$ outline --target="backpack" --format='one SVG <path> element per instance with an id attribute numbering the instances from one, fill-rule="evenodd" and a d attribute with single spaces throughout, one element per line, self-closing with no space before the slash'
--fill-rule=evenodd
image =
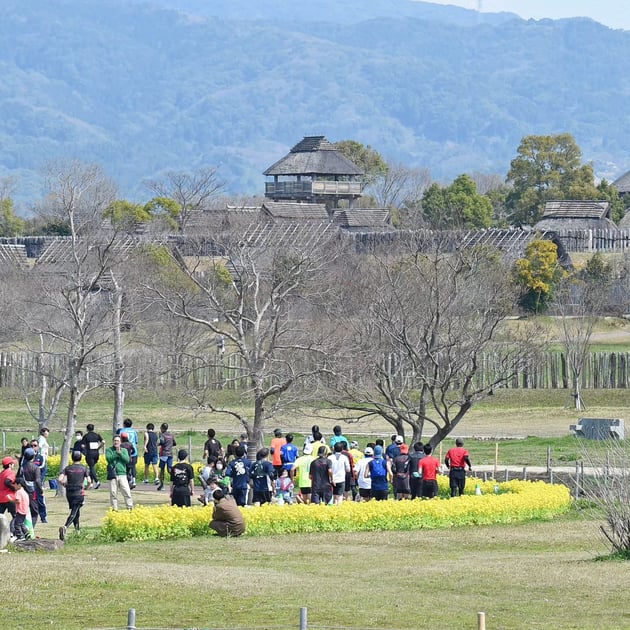
<path id="1" fill-rule="evenodd" d="M 371 477 L 387 477 L 387 470 L 385 460 L 381 458 L 374 458 L 371 462 Z"/>
<path id="2" fill-rule="evenodd" d="M 266 472 L 263 460 L 257 460 L 252 469 L 252 475 L 251 473 L 252 478 L 262 478 L 267 476 L 267 472 Z"/>

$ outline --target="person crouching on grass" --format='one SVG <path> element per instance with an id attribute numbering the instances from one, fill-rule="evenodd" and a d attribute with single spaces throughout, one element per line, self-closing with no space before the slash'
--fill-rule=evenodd
<path id="1" fill-rule="evenodd" d="M 242 535 L 246 530 L 246 525 L 239 507 L 231 496 L 226 496 L 222 489 L 215 489 L 212 495 L 214 503 L 213 517 L 208 526 L 212 529 L 221 537 L 233 537 Z"/>

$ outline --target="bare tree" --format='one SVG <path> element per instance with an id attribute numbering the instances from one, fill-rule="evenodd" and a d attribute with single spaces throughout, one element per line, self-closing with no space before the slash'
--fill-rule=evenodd
<path id="1" fill-rule="evenodd" d="M 192 213 L 205 211 L 209 209 L 211 202 L 220 195 L 224 188 L 224 182 L 218 177 L 218 167 L 205 167 L 193 173 L 169 171 L 160 179 L 153 180 L 146 183 L 147 187 L 158 197 L 172 200 L 177 203 L 179 212 L 177 218 L 181 232 L 184 233 Z"/>
<path id="2" fill-rule="evenodd" d="M 483 248 L 457 249 L 445 233 L 431 236 L 414 233 L 400 250 L 360 260 L 345 288 L 341 311 L 337 317 L 346 323 L 345 333 L 338 346 L 347 350 L 339 354 L 332 400 L 337 407 L 349 410 L 359 419 L 379 414 L 403 436 L 410 427 L 416 441 L 430 428 L 430 443 L 435 446 L 457 426 L 474 404 L 506 381 L 530 358 L 535 346 L 520 341 L 516 330 L 509 334 L 501 326 L 516 304 L 517 293 L 497 252 Z"/>
<path id="3" fill-rule="evenodd" d="M 41 362 L 41 376 L 53 382 L 55 389 L 63 388 L 68 394 L 68 405 L 61 456 L 61 467 L 66 465 L 73 440 L 79 403 L 86 393 L 108 381 L 108 367 L 111 357 L 112 310 L 109 297 L 117 267 L 123 263 L 125 247 L 114 230 L 102 231 L 103 210 L 115 199 L 115 188 L 98 166 L 69 161 L 50 165 L 46 174 L 49 193 L 42 206 L 48 213 L 69 225 L 70 236 L 55 242 L 43 253 L 34 269 L 29 274 L 31 286 L 24 298 L 23 320 L 27 329 L 40 341 L 36 350 Z M 56 372 L 49 368 L 54 364 L 61 367 Z"/>
<path id="4" fill-rule="evenodd" d="M 175 254 L 181 276 L 177 278 L 171 266 L 163 264 L 152 275 L 152 281 L 145 284 L 149 295 L 174 318 L 188 322 L 196 328 L 197 347 L 191 344 L 186 346 L 191 365 L 216 375 L 210 387 L 204 387 L 189 378 L 187 391 L 197 404 L 214 412 L 228 414 L 241 422 L 251 440 L 262 446 L 266 419 L 271 415 L 281 397 L 304 381 L 325 370 L 325 338 L 317 335 L 310 314 L 310 305 L 320 300 L 328 287 L 322 276 L 335 255 L 327 232 L 329 225 L 315 229 L 307 225 L 275 226 L 262 223 L 244 230 L 217 226 L 212 239 L 184 239 Z M 217 403 L 216 390 L 235 381 L 247 383 L 239 404 L 226 407 Z M 217 335 L 225 341 L 225 352 L 215 351 Z M 253 418 L 248 411 L 253 405 Z"/>
<path id="5" fill-rule="evenodd" d="M 581 449 L 582 459 L 589 474 L 581 476 L 582 489 L 587 499 L 603 513 L 605 520 L 600 527 L 600 531 L 614 553 L 626 559 L 630 558 L 630 455 L 627 442 L 620 440 L 609 440 L 605 449 L 593 450 L 583 443 Z"/>
<path id="6" fill-rule="evenodd" d="M 413 200 L 421 199 L 423 192 L 431 182 L 431 177 L 428 169 L 413 169 L 401 164 L 394 163 L 389 165 L 387 171 L 379 175 L 369 189 L 375 198 L 378 205 L 383 208 L 394 207 L 398 208 L 410 204 Z"/>
<path id="7" fill-rule="evenodd" d="M 562 332 L 562 342 L 564 346 L 567 366 L 569 371 L 572 391 L 571 405 L 577 412 L 585 409 L 581 391 L 581 376 L 589 354 L 592 335 L 599 316 L 605 311 L 609 296 L 611 281 L 611 269 L 597 253 L 589 261 L 586 267 L 580 272 L 566 275 L 556 289 L 553 302 L 554 311 L 558 314 Z"/>

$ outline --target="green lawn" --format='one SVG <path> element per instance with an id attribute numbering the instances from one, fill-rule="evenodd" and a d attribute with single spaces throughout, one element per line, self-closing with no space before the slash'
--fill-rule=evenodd
<path id="1" fill-rule="evenodd" d="M 429 531 L 346 534 L 319 534 L 223 540 L 215 537 L 146 543 L 104 544 L 96 541 L 96 527 L 107 506 L 107 491 L 89 492 L 81 539 L 70 538 L 64 549 L 53 553 L 38 553 L 34 558 L 15 551 L 0 556 L 5 575 L 22 576 L 27 562 L 37 577 L 20 581 L 19 588 L 7 589 L 0 615 L 0 627 L 73 629 L 125 627 L 128 608 L 136 608 L 138 628 L 187 628 L 298 627 L 300 606 L 307 606 L 309 626 L 405 629 L 454 627 L 475 629 L 478 612 L 484 611 L 488 629 L 616 629 L 630 626 L 626 594 L 630 586 L 630 573 L 625 562 L 597 560 L 607 551 L 599 539 L 597 519 L 574 512 L 557 520 L 519 525 Z M 41 536 L 54 536 L 66 513 L 65 500 L 50 497 L 50 523 L 39 528 Z M 167 498 L 153 489 L 135 493 L 137 502 L 156 503 Z"/>
<path id="2" fill-rule="evenodd" d="M 105 544 L 99 541 L 99 524 L 109 505 L 106 486 L 88 493 L 80 538 L 71 536 L 64 550 L 28 556 L 14 551 L 0 555 L 3 572 L 12 581 L 0 612 L 0 628 L 59 628 L 63 630 L 126 627 L 128 608 L 137 609 L 137 627 L 183 628 L 298 627 L 300 606 L 308 607 L 309 626 L 405 629 L 453 627 L 476 629 L 478 611 L 485 611 L 487 628 L 610 629 L 630 627 L 626 593 L 630 587 L 630 573 L 625 562 L 598 560 L 608 552 L 598 532 L 599 522 L 593 515 L 574 512 L 550 522 L 534 522 L 521 525 L 427 531 L 347 534 L 319 534 L 225 540 L 209 538 L 145 543 Z M 580 443 L 568 435 L 568 426 L 580 416 L 623 417 L 629 396 L 626 391 L 584 392 L 589 411 L 582 414 L 564 408 L 567 392 L 503 390 L 475 408 L 455 432 L 465 437 L 474 464 L 494 464 L 496 437 L 513 437 L 499 440 L 499 465 L 545 465 L 547 446 L 551 446 L 554 465 L 568 465 L 580 452 Z M 216 426 L 223 441 L 240 433 L 240 427 L 217 414 L 197 413 L 146 395 L 130 395 L 126 411 L 139 429 L 148 421 L 168 421 L 185 447 L 190 434 L 194 453 L 199 454 L 207 426 Z M 0 403 L 0 426 L 11 444 L 34 429 L 19 399 L 5 397 Z M 329 436 L 334 419 L 304 412 L 277 416 L 267 426 L 294 430 L 301 437 L 316 421 Z M 79 426 L 93 421 L 104 435 L 109 435 L 111 403 L 102 396 L 81 404 Z M 37 526 L 40 537 L 54 538 L 67 513 L 65 500 L 49 495 L 49 524 Z M 391 435 L 391 427 L 372 420 L 364 425 L 344 425 L 345 434 L 364 443 L 372 438 Z M 137 504 L 157 504 L 169 499 L 152 486 L 139 488 L 134 494 Z M 59 441 L 60 419 L 52 437 Z"/>

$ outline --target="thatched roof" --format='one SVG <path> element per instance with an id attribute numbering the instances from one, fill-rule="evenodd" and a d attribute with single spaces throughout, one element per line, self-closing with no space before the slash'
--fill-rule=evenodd
<path id="1" fill-rule="evenodd" d="M 563 200 L 561 201 L 550 201 L 546 203 L 542 219 L 533 227 L 537 230 L 557 230 L 600 229 L 617 230 L 617 227 L 611 219 L 611 202 L 599 200 Z"/>
<path id="2" fill-rule="evenodd" d="M 264 176 L 312 176 L 316 175 L 335 176 L 363 176 L 361 169 L 339 151 L 323 136 L 307 136 L 290 150 L 288 154 L 264 171 Z"/>
<path id="3" fill-rule="evenodd" d="M 276 219 L 301 220 L 315 220 L 321 222 L 325 222 L 329 220 L 329 216 L 325 204 L 317 203 L 279 202 L 273 202 L 269 201 L 262 204 L 261 211 L 263 215 Z"/>
<path id="4" fill-rule="evenodd" d="M 379 230 L 391 228 L 391 218 L 389 210 L 385 208 L 355 208 L 351 209 L 342 209 L 335 212 L 333 219 L 334 223 L 345 229 L 357 230 L 360 229 L 375 229 Z"/>
<path id="5" fill-rule="evenodd" d="M 612 181 L 612 186 L 617 189 L 620 194 L 630 193 L 630 171 L 628 171 L 613 182 Z"/>

